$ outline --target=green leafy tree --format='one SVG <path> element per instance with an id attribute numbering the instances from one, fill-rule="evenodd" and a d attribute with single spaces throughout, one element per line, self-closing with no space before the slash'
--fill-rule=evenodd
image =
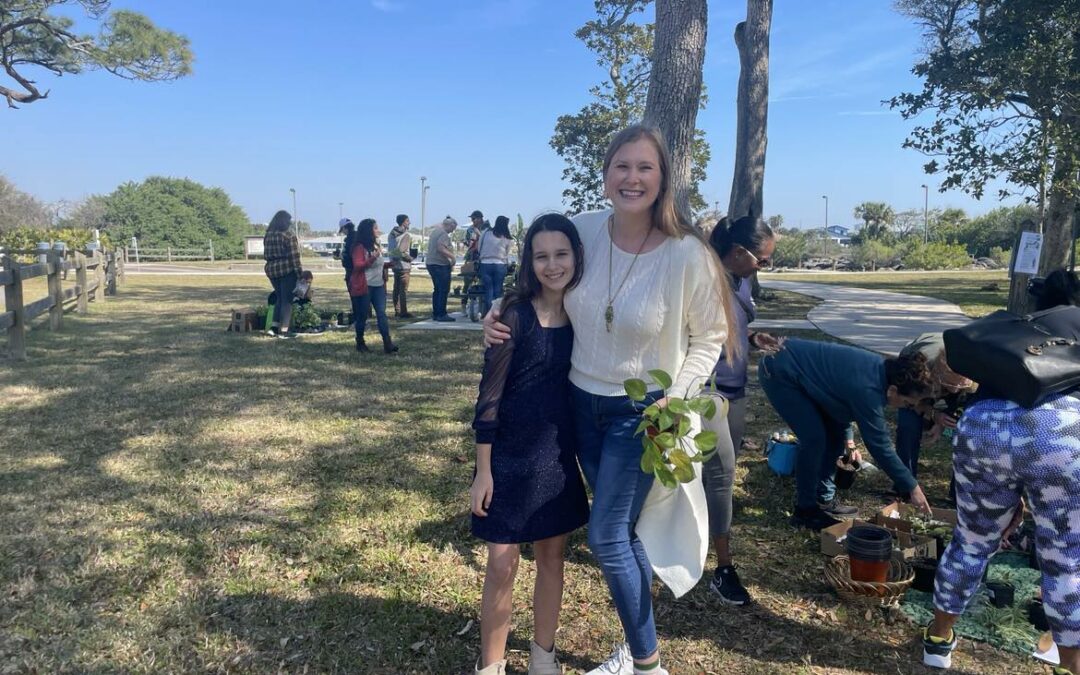
<path id="1" fill-rule="evenodd" d="M 142 14 L 126 10 L 109 11 L 110 0 L 3 0 L 0 4 L 0 65 L 12 82 L 0 85 L 0 93 L 12 108 L 46 98 L 50 91 L 42 91 L 35 79 L 37 71 L 45 70 L 58 76 L 81 73 L 88 70 L 102 69 L 125 79 L 148 81 L 174 80 L 190 73 L 193 56 L 185 37 L 157 27 Z M 74 18 L 54 13 L 60 7 L 72 7 L 84 14 L 82 21 L 100 25 L 97 36 L 76 32 Z"/>
<path id="2" fill-rule="evenodd" d="M 947 208 L 939 210 L 931 210 L 929 214 L 929 241 L 942 241 L 950 243 L 964 243 L 964 237 L 969 220 L 963 209 L 957 208 Z"/>
<path id="3" fill-rule="evenodd" d="M 855 207 L 853 212 L 854 217 L 863 221 L 864 225 L 852 238 L 854 244 L 859 244 L 865 241 L 874 240 L 884 240 L 891 243 L 892 236 L 890 229 L 895 219 L 895 214 L 891 206 L 883 202 L 863 202 Z"/>
<path id="4" fill-rule="evenodd" d="M 980 198 L 988 182 L 1001 177 L 1009 184 L 998 192 L 1002 198 L 1019 191 L 1031 198 L 1045 190 L 1044 244 L 1040 272 L 1065 265 L 1073 242 L 1072 225 L 1080 183 L 1080 44 L 1080 0 L 896 0 L 896 8 L 921 24 L 926 40 L 925 55 L 912 70 L 924 82 L 920 92 L 901 93 L 888 102 L 908 120 L 928 111 L 934 117 L 932 123 L 916 126 L 904 145 L 934 157 L 925 166 L 926 173 L 943 175 L 941 191 L 958 187 Z"/>
<path id="5" fill-rule="evenodd" d="M 810 246 L 810 235 L 809 231 L 790 228 L 782 231 L 776 228 L 780 235 L 777 239 L 773 257 L 774 265 L 781 267 L 799 267 L 808 254 Z"/>
<path id="6" fill-rule="evenodd" d="M 33 228 L 44 228 L 48 226 L 51 220 L 48 208 L 41 202 L 29 194 L 19 189 L 4 176 L 0 173 L 0 232 L 24 227 Z"/>
<path id="7" fill-rule="evenodd" d="M 568 214 L 603 208 L 608 204 L 603 192 L 602 162 L 605 150 L 614 133 L 643 118 L 651 70 L 654 24 L 634 22 L 635 15 L 642 13 L 651 0 L 594 0 L 597 18 L 586 23 L 574 33 L 596 56 L 596 62 L 607 74 L 607 79 L 589 90 L 593 100 L 576 113 L 559 116 L 549 144 L 566 163 L 562 176 L 569 185 L 562 193 Z M 709 146 L 701 130 L 696 130 L 693 142 L 691 174 L 691 206 L 697 211 L 706 205 L 697 187 L 706 177 L 705 170 L 710 158 Z"/>
<path id="8" fill-rule="evenodd" d="M 958 241 L 965 245 L 969 253 L 977 257 L 991 256 L 992 249 L 996 247 L 1006 250 L 1012 249 L 1015 244 L 1023 222 L 1037 219 L 1037 211 L 1032 205 L 1021 205 L 1014 207 L 1000 207 L 968 221 Z"/>
<path id="9" fill-rule="evenodd" d="M 249 219 L 241 208 L 233 204 L 227 194 L 221 188 L 209 188 L 187 179 L 152 177 L 140 183 L 126 183 L 104 198 L 106 228 L 113 240 L 127 242 L 134 235 L 143 247 L 201 248 L 213 241 L 216 255 L 224 258 L 241 256 L 243 236 L 250 232 Z"/>

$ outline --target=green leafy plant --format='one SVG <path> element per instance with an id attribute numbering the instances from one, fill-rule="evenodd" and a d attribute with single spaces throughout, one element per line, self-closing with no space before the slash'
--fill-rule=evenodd
<path id="1" fill-rule="evenodd" d="M 310 303 L 302 307 L 295 306 L 292 318 L 292 324 L 294 329 L 299 330 L 308 330 L 317 328 L 321 325 L 322 321 L 317 311 Z"/>
<path id="2" fill-rule="evenodd" d="M 711 431 L 701 431 L 691 437 L 691 414 L 697 414 L 706 419 L 712 419 L 718 411 L 715 398 L 708 396 L 696 396 L 691 398 L 667 397 L 665 407 L 652 402 L 642 413 L 642 419 L 634 433 L 641 436 L 643 449 L 640 467 L 646 473 L 653 474 L 665 487 L 674 488 L 679 483 L 690 482 L 696 476 L 692 464 L 704 462 L 715 450 L 717 435 Z M 624 388 L 628 397 L 636 402 L 645 400 L 648 388 L 644 380 L 633 378 L 624 381 Z M 667 372 L 658 369 L 648 371 L 649 376 L 666 392 L 672 385 L 672 378 Z"/>

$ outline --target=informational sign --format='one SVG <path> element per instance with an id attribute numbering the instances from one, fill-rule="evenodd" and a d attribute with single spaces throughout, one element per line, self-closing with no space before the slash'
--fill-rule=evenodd
<path id="1" fill-rule="evenodd" d="M 254 236 L 252 237 L 246 237 L 244 243 L 244 248 L 245 256 L 250 257 L 262 256 L 264 252 L 262 236 Z"/>
<path id="2" fill-rule="evenodd" d="M 1043 241 L 1043 235 L 1035 232 L 1022 232 L 1013 269 L 1014 273 L 1029 274 L 1037 274 L 1040 260 Z"/>

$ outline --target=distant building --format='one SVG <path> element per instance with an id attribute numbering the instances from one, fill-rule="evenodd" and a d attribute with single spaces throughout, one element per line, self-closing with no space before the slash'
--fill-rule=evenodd
<path id="1" fill-rule="evenodd" d="M 836 225 L 830 225 L 827 229 L 827 235 L 830 240 L 842 246 L 849 246 L 851 243 L 851 236 L 852 228 Z"/>

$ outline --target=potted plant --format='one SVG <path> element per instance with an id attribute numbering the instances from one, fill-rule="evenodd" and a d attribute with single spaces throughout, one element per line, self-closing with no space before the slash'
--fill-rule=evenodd
<path id="1" fill-rule="evenodd" d="M 680 483 L 690 482 L 696 475 L 692 464 L 704 462 L 715 451 L 716 433 L 702 430 L 691 437 L 691 415 L 696 414 L 706 419 L 712 419 L 717 412 L 716 398 L 709 396 L 697 396 L 687 399 L 676 397 L 666 397 L 666 391 L 672 386 L 672 377 L 662 369 L 648 370 L 648 375 L 662 388 L 666 405 L 650 404 L 642 413 L 642 419 L 634 434 L 641 435 L 643 450 L 640 462 L 642 471 L 654 475 L 665 487 L 674 488 Z M 647 382 L 633 377 L 624 382 L 624 389 L 629 398 L 639 402 L 645 400 L 648 389 Z"/>

